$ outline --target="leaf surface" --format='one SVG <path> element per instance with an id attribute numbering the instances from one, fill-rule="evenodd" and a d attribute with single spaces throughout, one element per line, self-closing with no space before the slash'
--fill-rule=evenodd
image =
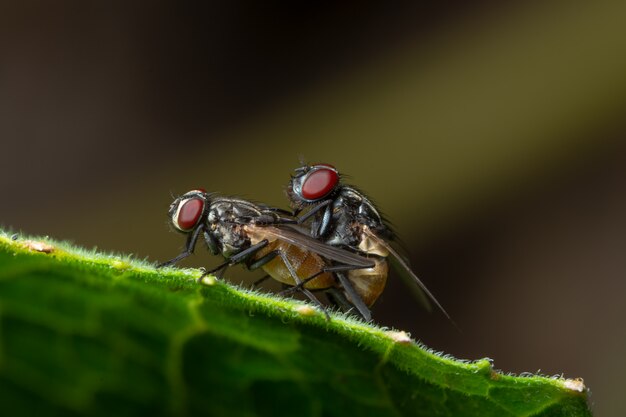
<path id="1" fill-rule="evenodd" d="M 0 233 L 0 407 L 9 415 L 116 415 L 309 416 L 590 416 L 584 386 L 581 381 L 531 376 L 517 377 L 497 373 L 488 360 L 460 361 L 437 354 L 410 340 L 405 333 L 387 330 L 341 315 L 334 315 L 329 323 L 321 312 L 304 303 L 251 292 L 207 276 L 203 285 L 198 284 L 199 270 L 169 268 L 157 271 L 153 265 L 120 256 L 106 255 L 47 240 L 15 239 Z"/>

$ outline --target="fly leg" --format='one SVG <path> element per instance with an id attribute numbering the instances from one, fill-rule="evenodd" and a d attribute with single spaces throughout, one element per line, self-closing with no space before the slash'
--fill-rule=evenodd
<path id="1" fill-rule="evenodd" d="M 271 275 L 267 274 L 252 283 L 252 288 L 256 288 L 257 287 L 262 283 L 271 277 L 269 276 Z"/>
<path id="2" fill-rule="evenodd" d="M 168 261 L 162 263 L 157 266 L 157 268 L 160 268 L 174 264 L 183 259 L 193 254 L 200 232 L 204 229 L 201 225 L 195 229 L 188 237 L 186 242 L 186 246 L 184 251 L 174 258 Z"/>
<path id="3" fill-rule="evenodd" d="M 287 294 L 294 292 L 298 290 L 312 280 L 325 273 L 330 272 L 337 272 L 348 271 L 358 269 L 362 269 L 365 267 L 350 265 L 345 265 L 338 265 L 328 266 L 323 268 L 311 276 L 305 279 L 300 283 L 295 286 L 290 288 L 284 292 Z"/>
<path id="4" fill-rule="evenodd" d="M 255 270 L 263 266 L 272 260 L 277 256 L 279 255 L 278 250 L 273 250 L 253 262 L 247 264 L 248 269 L 251 270 Z M 269 277 L 269 275 L 266 276 Z"/>
<path id="5" fill-rule="evenodd" d="M 267 253 L 267 254 L 251 263 L 246 264 L 249 270 L 255 270 L 261 267 L 269 262 L 275 258 L 278 254 L 276 250 Z M 268 273 L 262 277 L 254 282 L 253 281 L 252 287 L 255 288 L 260 284 L 271 277 Z"/>
<path id="6" fill-rule="evenodd" d="M 332 208 L 331 203 L 334 201 L 329 199 L 322 202 L 309 210 L 303 215 L 297 218 L 297 223 L 302 224 L 314 215 L 318 214 L 320 210 L 324 210 L 323 214 L 317 217 L 321 217 L 320 222 L 314 221 L 310 233 L 312 237 L 316 238 L 325 235 L 328 229 L 328 228 L 332 214 Z"/>
<path id="7" fill-rule="evenodd" d="M 340 284 L 352 301 L 352 305 L 357 309 L 362 317 L 367 321 L 371 321 L 371 312 L 358 293 L 357 293 L 352 284 L 345 276 L 342 272 L 358 269 L 362 269 L 362 267 L 358 267 L 351 265 L 334 265 L 326 267 L 294 286 L 280 293 L 281 294 L 289 294 L 302 288 L 310 281 L 322 274 L 328 272 L 334 272 L 339 280 Z"/>
<path id="8" fill-rule="evenodd" d="M 311 291 L 302 286 L 303 281 L 299 278 L 295 269 L 283 251 L 276 249 L 266 254 L 247 266 L 250 270 L 254 270 L 266 264 L 272 260 L 277 256 L 279 256 L 287 268 L 290 274 L 296 283 L 296 287 L 289 287 L 292 288 L 296 288 L 321 308 L 328 321 L 330 317 L 325 307 L 315 296 Z M 280 294 L 284 294 L 283 290 Z M 261 278 L 265 279 L 266 277 Z"/>
<path id="9" fill-rule="evenodd" d="M 298 218 L 297 219 L 298 224 L 302 224 L 303 223 L 312 216 L 316 214 L 319 210 L 323 209 L 332 203 L 333 200 L 328 199 L 322 202 L 309 210 L 303 215 Z"/>
<path id="10" fill-rule="evenodd" d="M 353 311 L 354 307 L 348 300 L 345 295 L 341 292 L 339 288 L 332 287 L 324 291 L 326 295 L 329 300 L 331 304 L 337 307 L 342 311 L 349 312 Z"/>
<path id="11" fill-rule="evenodd" d="M 351 283 L 342 272 L 336 272 L 336 276 L 337 276 L 339 280 L 341 285 L 347 294 L 349 298 L 354 306 L 358 310 L 360 314 L 366 321 L 370 321 L 372 319 L 370 310 L 361 297 L 356 291 Z"/>
<path id="12" fill-rule="evenodd" d="M 279 256 L 280 256 L 288 270 L 289 270 L 290 274 L 296 283 L 296 285 L 300 287 L 299 290 L 306 296 L 314 303 L 318 305 L 322 310 L 326 316 L 326 320 L 330 321 L 330 316 L 326 308 L 315 296 L 310 290 L 301 286 L 302 280 L 299 278 L 295 269 L 284 252 L 279 249 L 277 251 Z"/>
<path id="13" fill-rule="evenodd" d="M 263 248 L 268 245 L 268 241 L 264 239 L 256 244 L 249 247 L 233 255 L 226 261 L 214 268 L 203 273 L 198 280 L 198 282 L 202 282 L 202 279 L 207 275 L 220 271 L 220 276 L 227 267 L 246 261 L 250 257 Z"/>

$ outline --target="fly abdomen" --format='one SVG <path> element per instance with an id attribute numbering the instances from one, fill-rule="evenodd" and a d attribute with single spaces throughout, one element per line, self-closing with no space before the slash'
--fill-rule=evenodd
<path id="1" fill-rule="evenodd" d="M 388 275 L 388 264 L 386 259 L 381 257 L 382 258 L 375 258 L 375 266 L 371 268 L 359 269 L 352 270 L 347 273 L 347 277 L 353 286 L 358 295 L 362 298 L 363 302 L 369 307 L 371 307 L 382 293 L 385 287 Z"/>
<path id="2" fill-rule="evenodd" d="M 297 277 L 302 281 L 312 276 L 322 270 L 326 265 L 322 258 L 312 252 L 303 250 L 297 246 L 278 241 L 273 241 L 259 258 L 272 251 L 279 250 L 283 252 L 295 270 Z M 274 279 L 288 285 L 293 286 L 297 284 L 287 267 L 280 256 L 277 256 L 262 267 Z M 335 279 L 331 273 L 327 272 L 319 275 L 305 284 L 305 288 L 312 289 L 324 289 L 329 288 L 335 285 Z"/>

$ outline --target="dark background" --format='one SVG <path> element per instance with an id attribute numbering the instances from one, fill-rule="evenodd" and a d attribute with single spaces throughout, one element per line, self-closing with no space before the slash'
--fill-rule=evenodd
<path id="1" fill-rule="evenodd" d="M 623 415 L 626 335 L 624 331 L 626 276 L 626 121 L 626 6 L 617 2 L 435 2 L 397 2 L 372 6 L 360 3 L 216 2 L 25 2 L 0 4 L 0 225 L 14 231 L 69 240 L 79 245 L 134 254 L 152 261 L 169 259 L 181 249 L 182 237 L 168 230 L 166 212 L 172 196 L 197 187 L 285 206 L 283 188 L 299 160 L 333 163 L 380 205 L 402 237 L 415 269 L 462 329 L 459 333 L 441 314 L 424 312 L 414 302 L 395 278 L 373 310 L 377 323 L 406 330 L 432 348 L 464 359 L 494 358 L 496 367 L 508 372 L 537 372 L 585 378 L 596 415 Z M 214 265 L 217 261 L 201 250 L 186 266 Z M 239 269 L 228 273 L 232 281 L 250 280 L 250 274 Z"/>

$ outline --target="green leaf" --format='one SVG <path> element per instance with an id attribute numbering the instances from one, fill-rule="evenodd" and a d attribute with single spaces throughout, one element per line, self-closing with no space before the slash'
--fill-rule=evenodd
<path id="1" fill-rule="evenodd" d="M 304 303 L 248 291 L 207 276 L 202 286 L 196 282 L 199 270 L 169 268 L 156 271 L 153 265 L 121 256 L 103 255 L 47 240 L 12 239 L 0 233 L 0 405 L 3 415 L 111 415 L 319 416 L 590 416 L 582 381 L 534 376 L 515 377 L 495 372 L 488 360 L 459 361 L 430 351 L 410 340 L 405 333 L 383 329 L 343 315 L 333 315 L 330 322 L 317 310 Z"/>

